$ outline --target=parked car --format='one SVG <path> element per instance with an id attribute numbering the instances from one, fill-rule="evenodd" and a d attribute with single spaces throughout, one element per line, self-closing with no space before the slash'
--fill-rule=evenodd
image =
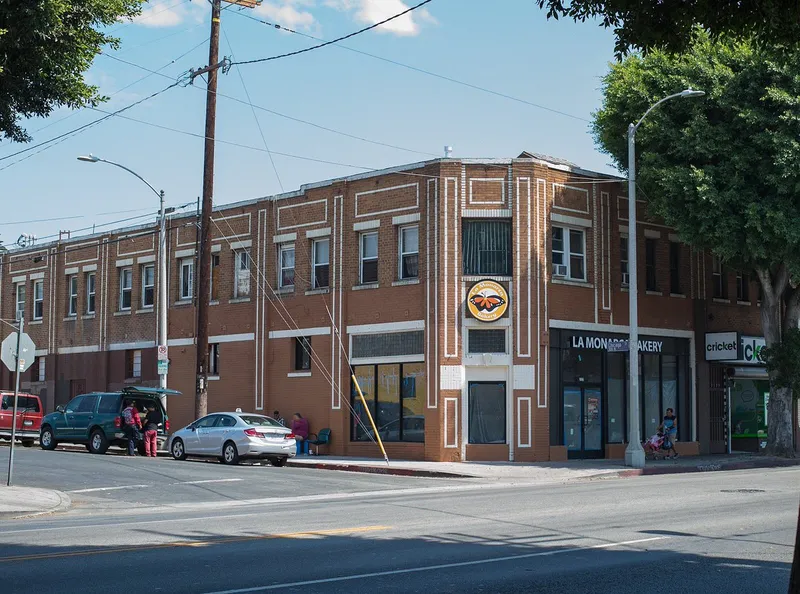
<path id="1" fill-rule="evenodd" d="M 43 408 L 39 396 L 20 392 L 18 396 L 16 427 L 16 439 L 20 440 L 25 447 L 31 447 L 39 436 L 42 419 Z M 0 392 L 0 438 L 10 440 L 12 435 L 14 398 L 13 392 Z"/>
<path id="2" fill-rule="evenodd" d="M 41 420 L 40 441 L 41 447 L 46 450 L 53 450 L 61 443 L 84 444 L 91 453 L 103 455 L 111 444 L 126 448 L 126 442 L 121 415 L 125 402 L 133 401 L 139 411 L 143 413 L 148 405 L 153 405 L 162 411 L 164 418 L 163 424 L 159 426 L 157 437 L 159 448 L 166 442 L 170 427 L 168 417 L 161 404 L 160 395 L 181 395 L 178 391 L 165 389 L 144 387 L 127 387 L 122 392 L 92 393 L 74 397 L 66 406 L 58 406 L 55 412 L 47 415 Z M 140 453 L 144 452 L 143 442 L 139 447 Z"/>
<path id="3" fill-rule="evenodd" d="M 296 442 L 294 433 L 273 419 L 262 415 L 237 411 L 214 413 L 201 418 L 171 435 L 169 439 L 169 451 L 176 460 L 184 460 L 187 456 L 198 457 L 215 457 L 225 464 L 236 465 L 241 459 L 250 458 L 268 459 L 273 466 L 284 466 L 289 458 L 294 457 L 296 453 Z"/>

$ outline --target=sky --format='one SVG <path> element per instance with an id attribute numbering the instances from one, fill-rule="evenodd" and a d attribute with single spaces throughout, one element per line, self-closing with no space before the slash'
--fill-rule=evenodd
<path id="1" fill-rule="evenodd" d="M 307 183 L 444 156 L 444 145 L 453 146 L 453 157 L 512 158 L 526 150 L 564 158 L 590 170 L 612 173 L 609 157 L 597 151 L 588 128 L 591 115 L 601 104 L 601 80 L 613 58 L 614 35 L 594 22 L 549 21 L 533 0 L 435 0 L 412 13 L 341 43 L 294 56 L 258 63 L 236 65 L 219 77 L 214 203 L 223 204 L 294 190 Z M 139 18 L 108 28 L 121 39 L 120 49 L 99 55 L 85 77 L 111 99 L 96 110 L 57 110 L 47 118 L 26 121 L 33 145 L 72 130 L 159 92 L 131 109 L 41 149 L 6 158 L 27 146 L 0 141 L 0 241 L 11 247 L 22 233 L 36 235 L 40 244 L 58 237 L 59 231 L 70 230 L 74 236 L 153 220 L 158 198 L 140 181 L 114 166 L 81 162 L 75 157 L 91 153 L 131 168 L 166 195 L 168 205 L 192 208 L 202 191 L 205 84 L 201 79 L 163 91 L 189 70 L 207 65 L 210 10 L 208 0 L 151 0 Z M 371 25 L 416 4 L 418 0 L 265 0 L 256 10 L 223 4 L 220 54 L 238 62 L 279 55 L 320 43 L 306 36 L 329 40 Z M 279 24 L 296 34 L 257 21 Z"/>

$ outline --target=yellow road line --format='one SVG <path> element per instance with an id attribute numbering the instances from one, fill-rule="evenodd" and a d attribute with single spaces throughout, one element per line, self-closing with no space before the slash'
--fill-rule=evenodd
<path id="1" fill-rule="evenodd" d="M 171 548 L 188 547 L 203 547 L 224 544 L 263 540 L 282 539 L 295 539 L 312 538 L 316 536 L 330 536 L 342 534 L 351 534 L 390 530 L 391 526 L 369 526 L 344 528 L 299 532 L 240 537 L 224 537 L 216 539 L 189 541 L 181 541 L 169 543 L 146 545 L 116 547 L 101 549 L 73 551 L 58 553 L 46 553 L 4 557 L 0 557 L 0 563 L 64 558 L 119 553 L 148 551 Z"/>

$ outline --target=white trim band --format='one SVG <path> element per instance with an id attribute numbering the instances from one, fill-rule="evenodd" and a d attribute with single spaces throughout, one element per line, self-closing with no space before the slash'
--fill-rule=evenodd
<path id="1" fill-rule="evenodd" d="M 413 320 L 411 321 L 395 322 L 371 324 L 347 326 L 346 331 L 349 334 L 366 334 L 392 332 L 408 331 L 413 330 L 425 330 L 425 320 Z"/>
<path id="2" fill-rule="evenodd" d="M 135 342 L 117 343 L 112 343 L 108 345 L 108 350 L 111 351 L 134 350 L 139 350 L 151 348 L 155 348 L 156 344 L 155 341 L 139 341 Z"/>
<path id="3" fill-rule="evenodd" d="M 90 345 L 88 346 L 64 347 L 58 349 L 58 355 L 67 354 L 75 354 L 90 353 L 99 352 L 99 345 Z"/>
<path id="4" fill-rule="evenodd" d="M 557 223 L 575 227 L 592 228 L 593 224 L 592 220 L 583 218 L 555 213 L 551 213 L 551 220 L 553 223 Z"/>
<path id="5" fill-rule="evenodd" d="M 209 336 L 208 340 L 209 344 L 214 344 L 236 342 L 254 341 L 255 337 L 254 333 L 241 333 L 239 334 Z"/>
<path id="6" fill-rule="evenodd" d="M 270 331 L 268 335 L 269 339 L 277 339 L 299 337 L 303 337 L 323 335 L 329 335 L 331 332 L 331 327 L 319 327 L 305 328 Z"/>

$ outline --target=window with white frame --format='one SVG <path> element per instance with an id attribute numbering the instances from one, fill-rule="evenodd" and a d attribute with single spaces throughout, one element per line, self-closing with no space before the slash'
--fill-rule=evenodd
<path id="1" fill-rule="evenodd" d="M 180 267 L 181 271 L 180 278 L 180 300 L 191 300 L 193 296 L 194 280 L 194 260 L 191 258 L 186 258 L 181 261 Z"/>
<path id="2" fill-rule="evenodd" d="M 295 282 L 295 248 L 293 244 L 285 244 L 280 246 L 279 253 L 279 288 L 289 288 L 294 286 Z"/>
<path id="3" fill-rule="evenodd" d="M 321 239 L 313 241 L 312 249 L 312 258 L 313 280 L 312 288 L 316 289 L 329 287 L 329 266 L 330 244 L 329 239 Z"/>
<path id="4" fill-rule="evenodd" d="M 33 320 L 43 320 L 43 292 L 44 280 L 36 280 L 33 284 Z"/>
<path id="5" fill-rule="evenodd" d="M 78 279 L 77 275 L 71 275 L 68 279 L 68 316 L 76 316 L 78 311 Z"/>
<path id="6" fill-rule="evenodd" d="M 399 273 L 400 280 L 419 278 L 419 243 L 418 226 L 400 227 L 399 234 L 399 261 L 398 265 Z"/>
<path id="7" fill-rule="evenodd" d="M 621 284 L 624 287 L 628 287 L 630 282 L 629 273 L 628 238 L 627 234 L 620 237 L 620 260 Z"/>
<path id="8" fill-rule="evenodd" d="M 142 350 L 125 350 L 126 358 L 126 379 L 141 378 L 142 374 Z"/>
<path id="9" fill-rule="evenodd" d="M 130 310 L 132 303 L 132 268 L 122 268 L 120 271 L 120 299 L 119 310 Z"/>
<path id="10" fill-rule="evenodd" d="M 219 343 L 213 343 L 209 345 L 209 360 L 208 375 L 210 376 L 219 377 L 220 373 L 219 360 Z"/>
<path id="11" fill-rule="evenodd" d="M 46 382 L 46 357 L 41 356 L 37 358 L 38 366 L 38 378 L 37 378 L 39 382 Z"/>
<path id="12" fill-rule="evenodd" d="M 234 261 L 235 269 L 234 298 L 245 298 L 250 296 L 250 278 L 251 274 L 250 270 L 251 260 L 249 251 L 243 250 L 235 252 Z"/>
<path id="13" fill-rule="evenodd" d="M 150 308 L 154 307 L 154 303 L 155 295 L 154 291 L 155 287 L 155 266 L 152 264 L 147 264 L 142 266 L 141 275 L 142 273 L 142 308 Z"/>
<path id="14" fill-rule="evenodd" d="M 17 318 L 24 314 L 25 309 L 26 291 L 25 283 L 17 283 L 15 290 L 15 301 L 16 305 L 15 310 L 17 314 Z"/>
<path id="15" fill-rule="evenodd" d="M 372 284 L 378 282 L 378 232 L 362 233 L 360 239 L 360 284 Z"/>
<path id="16" fill-rule="evenodd" d="M 96 295 L 96 273 L 92 272 L 86 274 L 86 313 L 91 315 L 95 313 Z"/>
<path id="17" fill-rule="evenodd" d="M 552 254 L 553 276 L 580 281 L 586 281 L 585 231 L 581 230 L 554 226 L 552 230 Z"/>

